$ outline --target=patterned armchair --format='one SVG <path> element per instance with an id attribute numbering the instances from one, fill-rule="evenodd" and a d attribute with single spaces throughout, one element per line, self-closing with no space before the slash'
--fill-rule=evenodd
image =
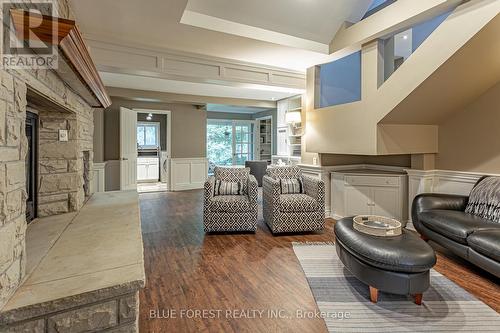
<path id="1" fill-rule="evenodd" d="M 254 176 L 250 175 L 248 168 L 215 167 L 214 172 L 214 176 L 209 177 L 204 186 L 204 210 L 203 214 L 204 232 L 256 231 L 258 210 L 257 202 L 258 190 L 257 182 Z M 215 195 L 215 188 L 216 180 L 221 180 L 231 182 L 241 181 L 243 184 L 242 195 Z"/>
<path id="2" fill-rule="evenodd" d="M 320 230 L 324 228 L 325 206 L 325 185 L 323 181 L 312 177 L 302 175 L 300 168 L 293 166 L 287 166 L 283 167 L 271 167 L 267 169 L 267 173 L 263 178 L 263 212 L 265 221 L 273 233 L 299 232 Z M 281 194 L 281 179 L 298 179 L 302 178 L 303 186 L 306 193 L 288 194 Z"/>

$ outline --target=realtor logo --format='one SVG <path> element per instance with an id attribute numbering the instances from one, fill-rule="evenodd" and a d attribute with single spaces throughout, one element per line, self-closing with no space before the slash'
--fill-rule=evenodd
<path id="1" fill-rule="evenodd" d="M 58 54 L 57 49 L 58 37 L 56 20 L 53 20 L 54 14 L 54 6 L 52 2 L 42 2 L 24 3 L 8 1 L 2 1 L 2 16 L 3 22 L 2 27 L 1 67 L 5 69 L 55 69 L 57 66 L 57 58 Z"/>

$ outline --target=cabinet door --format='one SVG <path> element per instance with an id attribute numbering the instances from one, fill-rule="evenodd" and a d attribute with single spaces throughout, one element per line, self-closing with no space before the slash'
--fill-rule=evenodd
<path id="1" fill-rule="evenodd" d="M 287 126 L 286 119 L 286 113 L 288 109 L 288 100 L 281 100 L 277 102 L 277 127 L 283 127 Z"/>
<path id="2" fill-rule="evenodd" d="M 143 163 L 139 162 L 137 166 L 137 179 L 139 180 L 143 180 L 147 179 L 147 165 Z"/>
<path id="3" fill-rule="evenodd" d="M 400 213 L 399 204 L 399 193 L 398 188 L 382 187 L 375 187 L 372 189 L 373 195 L 373 214 L 383 216 L 394 218 L 398 220 L 402 218 Z"/>
<path id="4" fill-rule="evenodd" d="M 288 140 L 287 133 L 287 129 L 285 128 L 278 128 L 277 135 L 277 155 L 282 156 L 286 156 L 289 154 L 287 140 Z"/>
<path id="5" fill-rule="evenodd" d="M 372 213 L 372 209 L 371 204 L 372 204 L 371 195 L 371 188 L 367 187 L 359 186 L 354 187 L 345 187 L 345 216 L 362 215 L 368 215 Z"/>
<path id="6" fill-rule="evenodd" d="M 150 163 L 148 166 L 148 179 L 154 180 L 158 180 L 159 178 L 159 168 L 158 161 L 155 162 L 157 163 Z"/>

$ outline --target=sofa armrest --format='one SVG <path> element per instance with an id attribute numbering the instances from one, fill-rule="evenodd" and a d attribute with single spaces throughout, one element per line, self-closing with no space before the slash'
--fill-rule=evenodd
<path id="1" fill-rule="evenodd" d="M 416 196 L 413 201 L 411 213 L 412 221 L 416 229 L 419 230 L 420 224 L 421 223 L 419 217 L 421 213 L 430 210 L 448 210 L 465 211 L 468 202 L 469 196 L 431 193 L 424 193 Z"/>
<path id="2" fill-rule="evenodd" d="M 309 196 L 313 197 L 321 206 L 324 206 L 325 196 L 325 185 L 324 181 L 320 180 L 320 179 L 305 175 L 303 175 L 302 178 L 305 191 L 305 193 Z"/>

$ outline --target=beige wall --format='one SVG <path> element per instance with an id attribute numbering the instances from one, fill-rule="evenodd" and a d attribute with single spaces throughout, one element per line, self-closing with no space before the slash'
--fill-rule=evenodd
<path id="1" fill-rule="evenodd" d="M 105 160 L 115 160 L 119 159 L 119 129 L 117 125 L 119 122 L 119 108 L 122 107 L 142 109 L 161 110 L 167 110 L 171 111 L 172 124 L 171 126 L 172 136 L 171 149 L 172 147 L 171 158 L 183 158 L 206 157 L 206 112 L 189 104 L 172 104 L 162 103 L 140 102 L 116 98 L 113 98 L 113 103 L 111 107 L 105 110 L 105 138 L 104 142 L 105 152 Z"/>
<path id="2" fill-rule="evenodd" d="M 499 129 L 500 121 L 500 82 L 495 85 L 478 99 L 463 110 L 440 125 L 439 130 L 439 152 L 436 157 L 436 168 L 441 169 L 493 173 L 500 173 L 500 133 Z"/>

